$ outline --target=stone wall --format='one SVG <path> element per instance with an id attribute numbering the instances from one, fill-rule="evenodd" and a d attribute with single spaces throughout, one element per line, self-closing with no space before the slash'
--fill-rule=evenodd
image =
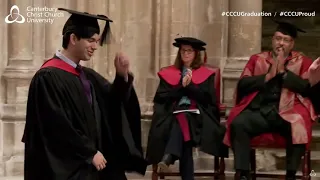
<path id="1" fill-rule="evenodd" d="M 312 12 L 316 11 L 316 16 L 312 17 L 281 17 L 284 19 L 295 24 L 300 28 L 306 31 L 308 33 L 300 33 L 297 38 L 295 44 L 295 50 L 300 51 L 311 58 L 314 59 L 320 56 L 319 50 L 320 44 L 320 1 L 318 0 L 284 0 L 280 1 L 274 0 L 264 0 L 263 3 L 263 11 L 268 12 L 293 11 Z M 271 47 L 271 40 L 276 24 L 270 19 L 272 18 L 264 17 L 262 19 L 262 50 L 269 50 Z"/>

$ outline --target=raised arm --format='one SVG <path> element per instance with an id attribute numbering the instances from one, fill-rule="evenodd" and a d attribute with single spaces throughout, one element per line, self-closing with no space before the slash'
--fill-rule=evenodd
<path id="1" fill-rule="evenodd" d="M 118 74 L 117 74 L 114 81 L 112 85 L 110 85 L 109 89 L 110 95 L 114 97 L 118 100 L 122 102 L 126 102 L 128 99 L 131 93 L 131 91 L 133 87 L 133 82 L 134 78 L 132 74 L 128 74 L 127 78 Z"/>
<path id="2" fill-rule="evenodd" d="M 117 53 L 115 59 L 114 58 L 114 63 L 116 71 L 116 76 L 114 81 L 112 85 L 111 86 L 111 95 L 113 95 L 119 100 L 123 102 L 127 101 L 131 93 L 131 91 L 133 84 L 133 76 L 129 71 L 129 57 L 124 54 L 120 52 L 121 53 Z"/>

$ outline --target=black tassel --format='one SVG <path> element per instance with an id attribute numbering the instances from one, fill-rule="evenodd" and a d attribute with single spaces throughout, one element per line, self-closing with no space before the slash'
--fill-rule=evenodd
<path id="1" fill-rule="evenodd" d="M 106 21 L 106 23 L 103 31 L 101 35 L 100 44 L 100 46 L 103 46 L 103 44 L 109 44 L 111 39 L 111 34 L 110 21 Z M 108 18 L 107 17 L 103 15 L 99 15 L 98 16 L 104 17 Z"/>

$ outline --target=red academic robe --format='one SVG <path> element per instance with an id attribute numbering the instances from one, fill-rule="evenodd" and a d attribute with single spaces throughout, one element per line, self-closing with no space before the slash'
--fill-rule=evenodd
<path id="1" fill-rule="evenodd" d="M 290 123 L 291 123 L 293 144 L 308 144 L 311 139 L 311 128 L 312 122 L 317 118 L 313 107 L 311 101 L 307 98 L 286 88 L 282 88 L 279 109 L 279 113 L 282 118 Z M 270 65 L 274 63 L 271 52 L 264 52 L 251 56 L 242 73 L 240 79 L 244 77 L 262 75 L 267 73 Z M 312 60 L 297 52 L 293 51 L 290 56 L 286 60 L 288 63 L 286 69 L 304 79 L 308 79 L 308 69 L 312 62 Z M 252 93 L 246 96 L 241 99 L 237 99 L 237 90 L 235 96 L 236 105 L 231 110 L 227 122 L 227 131 L 224 138 L 224 143 L 229 146 L 231 146 L 230 141 L 230 129 L 229 127 L 234 118 L 238 116 L 251 102 L 258 93 L 258 91 Z M 273 134 L 263 134 L 257 137 L 253 138 L 251 142 L 252 146 L 265 146 L 284 147 L 285 145 L 284 139 L 279 135 Z"/>
<path id="2" fill-rule="evenodd" d="M 206 65 L 192 71 L 192 82 L 195 84 L 200 84 L 206 80 L 207 80 L 210 75 L 215 74 L 214 84 L 214 88 L 216 89 L 215 93 L 216 97 L 216 103 L 218 104 L 219 108 L 225 110 L 225 105 L 221 104 L 220 93 L 220 79 L 221 75 L 220 74 L 220 70 L 217 68 Z M 158 72 L 158 76 L 163 79 L 168 83 L 173 86 L 177 86 L 180 82 L 181 75 L 181 71 L 176 68 L 174 66 L 170 66 L 165 68 Z"/>
<path id="3" fill-rule="evenodd" d="M 181 71 L 174 66 L 170 66 L 170 67 L 164 69 L 159 72 L 158 71 L 158 76 L 172 86 L 177 86 L 180 84 L 181 76 Z M 207 68 L 203 66 L 195 70 L 192 70 L 192 82 L 196 85 L 200 84 L 207 80 L 210 75 L 214 74 L 214 71 L 210 70 Z M 189 141 L 191 139 L 189 130 L 189 126 L 186 118 L 184 114 L 180 113 L 176 115 L 176 117 L 179 123 L 185 141 Z M 191 100 L 191 104 L 190 109 L 197 109 L 196 104 L 194 100 Z M 178 102 L 174 102 L 175 105 Z"/>

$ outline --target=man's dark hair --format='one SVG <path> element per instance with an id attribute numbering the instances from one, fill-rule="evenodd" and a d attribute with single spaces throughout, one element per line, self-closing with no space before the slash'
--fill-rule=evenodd
<path id="1" fill-rule="evenodd" d="M 65 49 L 67 49 L 70 41 L 70 37 L 72 33 L 68 33 L 64 35 L 63 38 L 62 43 L 62 47 Z M 80 36 L 79 36 L 74 33 L 73 33 L 79 41 L 80 38 L 81 40 Z"/>

